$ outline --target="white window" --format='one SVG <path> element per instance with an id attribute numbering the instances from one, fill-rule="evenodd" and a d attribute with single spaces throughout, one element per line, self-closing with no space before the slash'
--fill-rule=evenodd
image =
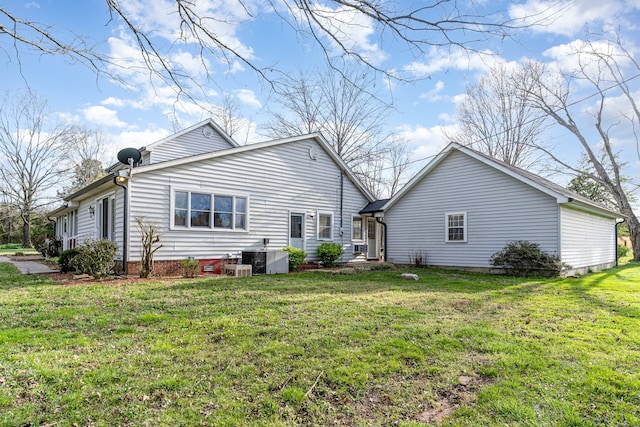
<path id="1" fill-rule="evenodd" d="M 352 219 L 352 240 L 355 241 L 362 241 L 364 240 L 364 236 L 363 231 L 364 231 L 363 224 L 363 218 L 358 216 L 353 216 Z"/>
<path id="2" fill-rule="evenodd" d="M 328 213 L 318 212 L 317 232 L 317 236 L 318 240 L 332 240 L 333 236 L 333 213 Z"/>
<path id="3" fill-rule="evenodd" d="M 247 219 L 248 201 L 247 197 L 217 195 L 212 193 L 180 190 L 173 190 L 172 195 L 172 219 L 171 228 L 207 229 L 247 230 Z"/>
<path id="4" fill-rule="evenodd" d="M 445 242 L 467 242 L 467 216 L 466 212 L 458 212 L 456 213 L 445 213 Z"/>

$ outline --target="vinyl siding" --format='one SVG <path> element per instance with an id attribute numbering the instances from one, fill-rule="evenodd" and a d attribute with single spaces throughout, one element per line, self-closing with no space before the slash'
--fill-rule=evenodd
<path id="1" fill-rule="evenodd" d="M 88 239 L 96 239 L 98 235 L 98 224 L 96 223 L 97 213 L 92 219 L 89 213 L 89 207 L 92 205 L 97 212 L 97 201 L 104 198 L 115 194 L 115 227 L 113 235 L 115 243 L 118 245 L 117 256 L 119 259 L 122 255 L 123 234 L 122 230 L 123 224 L 123 199 L 124 193 L 122 189 L 114 186 L 107 191 L 90 197 L 81 201 L 78 208 L 78 246 Z"/>
<path id="2" fill-rule="evenodd" d="M 595 267 L 616 262 L 615 244 L 615 219 L 607 218 L 568 207 L 564 205 L 561 209 L 562 251 L 562 261 L 568 264 L 575 269 L 586 267 Z"/>
<path id="3" fill-rule="evenodd" d="M 231 148 L 232 146 L 210 126 L 206 125 L 197 128 L 178 137 L 164 142 L 150 148 L 151 152 L 149 160 L 149 163 L 156 163 L 175 159 L 219 150 Z M 213 135 L 209 137 L 204 136 L 203 129 L 207 127 L 213 131 Z"/>
<path id="4" fill-rule="evenodd" d="M 289 243 L 289 212 L 305 213 L 306 249 L 310 259 L 314 259 L 317 246 L 321 243 L 316 239 L 318 212 L 332 212 L 334 216 L 333 225 L 333 240 L 345 246 L 345 261 L 352 257 L 350 228 L 351 216 L 357 214 L 367 203 L 367 199 L 345 175 L 342 225 L 344 233 L 340 234 L 340 192 L 341 170 L 315 140 L 303 140 L 253 151 L 249 151 L 172 167 L 147 171 L 143 168 L 136 171 L 130 181 L 131 207 L 131 222 L 138 216 L 156 223 L 161 230 L 161 248 L 154 255 L 155 260 L 183 259 L 190 256 L 198 258 L 219 258 L 231 253 L 249 249 L 263 248 L 263 238 L 270 238 L 269 249 L 285 248 Z M 181 190 L 209 192 L 213 194 L 248 197 L 249 231 L 170 229 L 171 187 Z M 136 229 L 132 226 L 129 260 L 140 260 L 140 238 Z M 313 145 L 320 153 L 316 160 L 311 160 L 308 153 Z"/>
<path id="5" fill-rule="evenodd" d="M 558 255 L 559 210 L 556 199 L 458 151 L 452 151 L 447 157 L 390 208 L 385 214 L 388 237 L 387 254 L 389 262 L 410 263 L 409 254 L 417 250 L 427 254 L 427 264 L 433 265 L 471 267 L 490 267 L 489 258 L 509 241 L 526 240 L 540 244 L 542 250 Z M 467 212 L 467 242 L 445 242 L 445 213 Z"/>

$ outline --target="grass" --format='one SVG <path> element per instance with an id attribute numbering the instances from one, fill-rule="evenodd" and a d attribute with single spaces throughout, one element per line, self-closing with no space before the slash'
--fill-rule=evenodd
<path id="1" fill-rule="evenodd" d="M 420 281 L 401 280 L 399 271 L 376 271 L 339 275 L 320 272 L 260 277 L 89 284 L 62 286 L 42 277 L 20 276 L 12 266 L 0 263 L 0 426 L 51 425 L 167 425 L 265 426 L 316 425 L 571 426 L 640 425 L 640 264 L 631 264 L 575 279 L 531 280 L 435 270 L 408 270 L 420 274 Z"/>

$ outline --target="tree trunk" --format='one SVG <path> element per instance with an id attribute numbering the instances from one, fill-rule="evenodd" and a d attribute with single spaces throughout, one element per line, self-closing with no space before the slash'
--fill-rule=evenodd
<path id="1" fill-rule="evenodd" d="M 636 216 L 633 213 L 627 220 L 628 227 L 629 231 L 629 236 L 631 241 L 633 253 L 633 257 L 634 261 L 640 261 L 640 222 Z"/>
<path id="2" fill-rule="evenodd" d="M 23 215 L 22 238 L 22 246 L 25 248 L 31 248 L 32 246 L 31 237 L 31 233 L 30 214 L 25 214 L 27 215 Z"/>

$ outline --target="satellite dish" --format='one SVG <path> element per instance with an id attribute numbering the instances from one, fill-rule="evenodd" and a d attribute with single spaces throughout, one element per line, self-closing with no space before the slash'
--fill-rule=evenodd
<path id="1" fill-rule="evenodd" d="M 125 148 L 118 152 L 117 157 L 119 162 L 128 165 L 130 164 L 130 158 L 134 161 L 131 163 L 135 164 L 139 162 L 141 158 L 141 154 L 139 150 L 134 148 Z"/>

